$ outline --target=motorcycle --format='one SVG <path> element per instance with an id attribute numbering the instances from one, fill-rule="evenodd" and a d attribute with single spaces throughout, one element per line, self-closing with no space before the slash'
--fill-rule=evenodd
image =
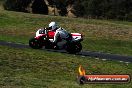
<path id="1" fill-rule="evenodd" d="M 36 32 L 36 36 L 30 39 L 29 42 L 29 46 L 34 49 L 39 49 L 43 47 L 45 47 L 45 49 L 60 49 L 58 50 L 62 49 L 61 50 L 63 49 L 67 51 L 69 53 L 77 53 L 81 51 L 82 50 L 82 46 L 81 42 L 83 39 L 82 34 L 78 33 L 71 33 L 69 34 L 69 38 L 65 40 L 61 41 L 63 40 L 59 37 L 57 45 L 57 48 L 54 47 L 53 41 L 55 33 L 55 31 L 47 30 L 46 28 L 44 29 L 40 29 Z"/>

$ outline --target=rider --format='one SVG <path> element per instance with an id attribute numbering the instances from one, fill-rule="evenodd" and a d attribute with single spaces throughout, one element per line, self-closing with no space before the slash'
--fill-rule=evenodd
<path id="1" fill-rule="evenodd" d="M 52 22 L 49 24 L 49 28 L 51 31 L 55 31 L 55 33 L 53 41 L 54 47 L 57 47 L 57 42 L 58 44 L 59 39 L 61 39 L 61 41 L 66 40 L 69 38 L 69 33 L 64 29 L 60 27 L 57 27 L 59 26 L 55 23 L 57 22 Z"/>
<path id="2" fill-rule="evenodd" d="M 58 27 L 57 23 L 53 21 L 54 22 L 50 22 L 49 24 L 49 28 L 48 29 L 52 31 L 56 31 L 58 28 Z"/>

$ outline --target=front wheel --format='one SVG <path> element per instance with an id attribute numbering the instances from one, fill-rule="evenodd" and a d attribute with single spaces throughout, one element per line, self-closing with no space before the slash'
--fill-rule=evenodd
<path id="1" fill-rule="evenodd" d="M 29 41 L 29 46 L 34 49 L 38 49 L 42 48 L 42 45 L 39 40 L 35 39 L 36 38 L 31 38 Z"/>

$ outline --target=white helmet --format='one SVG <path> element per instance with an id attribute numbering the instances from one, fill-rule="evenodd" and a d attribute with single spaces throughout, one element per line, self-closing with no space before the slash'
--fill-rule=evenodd
<path id="1" fill-rule="evenodd" d="M 51 30 L 55 30 L 58 26 L 57 26 L 56 22 L 52 22 L 49 24 L 49 28 L 51 28 Z"/>

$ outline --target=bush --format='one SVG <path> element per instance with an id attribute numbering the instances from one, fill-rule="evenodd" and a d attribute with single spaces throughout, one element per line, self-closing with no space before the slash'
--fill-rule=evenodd
<path id="1" fill-rule="evenodd" d="M 93 18 L 102 18 L 113 19 L 128 20 L 128 19 L 129 18 L 129 20 L 132 19 L 130 15 L 128 14 L 131 14 L 132 12 L 132 0 L 78 0 L 74 2 L 74 6 L 75 12 L 74 12 L 77 16 L 84 17 L 89 17 L 89 16 Z M 126 16 L 130 16 L 128 17 Z"/>
<path id="2" fill-rule="evenodd" d="M 31 0 L 5 0 L 4 4 L 4 8 L 7 10 L 19 11 L 23 12 L 27 12 L 26 8 L 28 7 L 29 3 L 31 3 Z"/>

